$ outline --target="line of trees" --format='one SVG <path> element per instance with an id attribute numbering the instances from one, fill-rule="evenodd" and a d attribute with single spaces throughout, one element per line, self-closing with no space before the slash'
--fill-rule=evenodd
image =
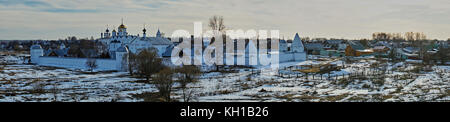
<path id="1" fill-rule="evenodd" d="M 189 87 L 189 84 L 198 82 L 198 77 L 201 73 L 199 68 L 196 66 L 186 65 L 178 67 L 170 67 L 166 66 L 162 63 L 162 59 L 157 55 L 157 50 L 153 48 L 149 48 L 141 51 L 137 54 L 130 53 L 128 57 L 128 70 L 131 76 L 135 75 L 141 78 L 145 78 L 147 83 L 152 84 L 158 89 L 160 98 L 167 102 L 171 102 L 171 95 L 173 88 L 174 83 L 180 83 L 179 89 L 182 90 L 182 94 L 183 102 L 189 102 L 195 99 L 195 95 L 196 89 Z"/>
<path id="2" fill-rule="evenodd" d="M 427 36 L 422 32 L 406 32 L 405 34 L 397 33 L 393 33 L 379 32 L 375 32 L 377 33 L 373 33 L 372 36 L 373 39 L 379 41 L 413 41 L 422 41 L 427 39 Z"/>

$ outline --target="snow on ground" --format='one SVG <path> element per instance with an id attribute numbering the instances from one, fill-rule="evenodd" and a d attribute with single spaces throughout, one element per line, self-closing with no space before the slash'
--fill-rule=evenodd
<path id="1" fill-rule="evenodd" d="M 371 102 L 378 101 L 392 102 L 403 101 L 450 101 L 449 91 L 450 66 L 433 66 L 430 71 L 413 72 L 419 66 L 413 63 L 403 62 L 392 63 L 386 62 L 387 66 L 376 70 L 371 69 L 372 65 L 378 63 L 374 58 L 359 58 L 353 63 L 345 64 L 346 67 L 340 70 L 329 72 L 332 78 L 328 79 L 328 73 L 323 74 L 323 79 L 319 76 L 295 77 L 296 74 L 305 75 L 300 73 L 288 70 L 283 70 L 285 67 L 327 63 L 335 64 L 341 67 L 344 62 L 339 59 L 314 57 L 310 57 L 310 61 L 281 63 L 278 69 L 272 69 L 266 66 L 258 67 L 253 69 L 247 68 L 238 69 L 234 72 L 210 72 L 202 74 L 198 83 L 188 85 L 195 90 L 196 101 L 207 102 L 319 102 L 323 101 L 340 102 L 367 101 Z M 6 65 L 0 72 L 0 102 L 27 102 L 42 101 L 46 102 L 57 101 L 104 102 L 114 101 L 125 102 L 134 102 L 145 101 L 143 97 L 135 97 L 146 93 L 155 93 L 159 92 L 152 84 L 146 83 L 142 79 L 131 77 L 125 72 L 109 72 L 89 73 L 66 69 L 17 64 L 15 65 Z M 172 98 L 182 101 L 181 92 L 175 83 Z M 386 74 L 372 74 L 382 69 L 387 69 Z M 278 73 L 291 74 L 292 77 L 279 77 Z M 364 74 L 364 76 L 348 77 L 355 74 Z M 333 76 L 339 76 L 337 80 Z"/>
<path id="2" fill-rule="evenodd" d="M 0 101 L 14 102 L 15 101 L 53 101 L 56 97 L 56 101 L 78 101 L 82 102 L 97 101 L 110 101 L 114 100 L 121 101 L 138 101 L 132 97 L 131 94 L 136 94 L 146 92 L 156 92 L 156 89 L 151 85 L 143 83 L 136 83 L 137 79 L 128 77 L 126 72 L 98 73 L 91 74 L 78 72 L 65 69 L 52 68 L 48 67 L 42 67 L 30 65 L 6 65 L 0 75 Z M 45 92 L 39 92 L 42 88 Z"/>
<path id="3" fill-rule="evenodd" d="M 229 73 L 225 74 L 215 73 L 205 74 L 200 83 L 203 87 L 199 100 L 202 101 L 235 101 L 239 102 L 256 101 L 264 101 L 268 102 L 275 101 L 291 101 L 295 102 L 308 101 L 316 102 L 317 101 L 404 101 L 449 101 L 449 77 L 450 73 L 449 66 L 435 66 L 431 72 L 417 73 L 411 73 L 411 70 L 414 70 L 416 66 L 404 62 L 400 62 L 393 65 L 389 65 L 384 69 L 395 70 L 387 72 L 383 78 L 378 78 L 378 74 L 374 76 L 370 76 L 362 79 L 347 79 L 339 78 L 338 81 L 325 79 L 321 80 L 317 77 L 314 81 L 310 75 L 307 80 L 305 77 L 299 78 L 284 78 L 273 75 L 264 75 L 252 74 L 247 71 L 243 71 L 236 73 Z M 334 71 L 329 75 L 334 76 L 347 75 L 353 73 L 357 73 L 364 72 L 364 74 L 370 74 L 375 71 L 368 69 L 373 64 L 378 62 L 376 60 L 368 59 L 360 59 L 359 61 L 351 64 L 344 64 L 349 66 L 339 71 Z M 280 67 L 285 67 L 297 65 L 317 64 L 321 61 L 307 61 L 299 63 L 295 62 L 280 64 Z M 348 80 L 349 84 L 340 83 L 342 80 Z M 341 64 L 341 61 L 336 61 L 335 64 Z M 383 81 L 382 84 L 377 83 L 376 81 Z M 275 73 L 263 73 L 266 74 L 277 74 Z M 328 73 L 323 75 L 327 77 Z M 406 75 L 411 74 L 411 77 Z"/>

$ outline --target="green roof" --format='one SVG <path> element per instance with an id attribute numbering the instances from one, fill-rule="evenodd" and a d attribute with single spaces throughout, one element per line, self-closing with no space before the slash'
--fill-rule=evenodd
<path id="1" fill-rule="evenodd" d="M 365 49 L 363 45 L 361 43 L 354 41 L 349 41 L 349 45 L 355 50 L 364 50 Z"/>

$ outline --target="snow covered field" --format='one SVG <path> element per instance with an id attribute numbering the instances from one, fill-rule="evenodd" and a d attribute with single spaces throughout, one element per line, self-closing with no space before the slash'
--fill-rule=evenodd
<path id="1" fill-rule="evenodd" d="M 117 72 L 93 74 L 76 72 L 65 69 L 61 69 L 45 67 L 41 67 L 30 65 L 9 65 L 4 68 L 0 75 L 0 101 L 6 101 L 11 102 L 20 101 L 24 102 L 29 101 L 55 101 L 80 101 L 80 102 L 87 101 L 110 101 L 114 100 L 121 101 L 136 101 L 131 98 L 130 94 L 133 94 L 145 92 L 157 92 L 151 85 L 143 83 L 135 83 L 139 79 L 126 77 L 127 73 Z"/>
<path id="2" fill-rule="evenodd" d="M 223 75 L 221 74 L 215 74 L 200 83 L 204 87 L 200 101 L 252 101 L 275 102 L 283 101 L 284 102 L 299 102 L 308 101 L 317 102 L 315 101 L 338 102 L 359 101 L 374 102 L 385 101 L 383 102 L 396 101 L 450 101 L 449 88 L 450 66 L 441 66 L 437 67 L 433 67 L 434 71 L 418 75 L 416 79 L 402 78 L 396 80 L 392 79 L 403 72 L 394 72 L 391 74 L 387 74 L 382 85 L 373 83 L 380 79 L 356 79 L 343 84 L 343 80 L 333 81 L 335 80 L 321 80 L 317 77 L 314 81 L 310 75 L 308 79 L 302 78 L 282 78 L 275 76 L 263 76 L 251 75 L 248 73 L 239 73 Z M 348 68 L 336 73 L 340 74 L 344 72 L 349 73 L 354 72 L 354 68 Z M 351 65 L 361 65 L 357 63 Z"/>
<path id="3" fill-rule="evenodd" d="M 204 73 L 201 77 L 198 83 L 190 85 L 197 97 L 196 101 L 207 102 L 245 102 L 249 101 L 260 102 L 303 102 L 310 101 L 314 102 L 323 101 L 339 102 L 356 101 L 376 102 L 381 101 L 387 102 L 394 101 L 450 101 L 450 85 L 449 81 L 450 77 L 450 66 L 434 66 L 428 71 L 414 72 L 417 66 L 406 62 L 400 62 L 393 64 L 388 63 L 386 69 L 391 71 L 383 75 L 368 75 L 375 71 L 365 70 L 377 62 L 375 59 L 360 59 L 353 63 L 344 65 L 347 67 L 339 71 L 333 71 L 330 76 L 348 75 L 337 79 L 320 78 L 311 76 L 305 77 L 282 77 L 277 75 L 279 71 L 274 69 L 264 70 L 259 73 L 246 69 L 240 69 L 239 71 L 226 73 L 214 72 Z M 56 101 L 71 102 L 75 101 L 80 102 L 109 102 L 113 101 L 124 102 L 131 102 L 148 101 L 143 97 L 147 93 L 157 93 L 158 91 L 152 84 L 146 83 L 142 79 L 131 77 L 125 72 L 110 72 L 88 73 L 66 69 L 19 64 L 15 65 L 6 65 L 0 72 L 0 102 L 31 102 L 38 101 L 45 102 Z M 315 60 L 305 62 L 280 64 L 281 68 L 301 64 L 316 64 L 331 61 Z M 181 91 L 175 86 L 174 92 L 172 96 L 175 99 L 181 100 Z M 367 73 L 367 77 L 350 77 L 352 73 L 359 73 L 361 72 Z M 331 63 L 340 65 L 344 62 L 334 59 Z M 284 71 L 282 72 L 296 73 L 292 71 Z M 327 73 L 322 77 L 328 77 Z"/>

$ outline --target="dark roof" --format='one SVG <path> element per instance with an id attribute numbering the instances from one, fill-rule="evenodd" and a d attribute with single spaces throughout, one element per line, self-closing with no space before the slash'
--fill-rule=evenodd
<path id="1" fill-rule="evenodd" d="M 403 50 L 408 52 L 411 53 L 417 52 L 421 49 L 417 48 L 411 47 L 406 47 L 404 48 L 403 49 Z"/>
<path id="2" fill-rule="evenodd" d="M 323 47 L 324 46 L 320 43 L 307 43 L 306 45 L 305 43 L 305 48 L 308 50 L 321 50 Z"/>
<path id="3" fill-rule="evenodd" d="M 376 46 L 382 46 L 391 47 L 391 44 L 387 43 L 389 42 L 380 41 L 375 44 L 373 45 Z"/>
<path id="4" fill-rule="evenodd" d="M 47 50 L 44 52 L 44 56 L 48 56 L 53 53 L 57 55 L 56 56 L 60 57 L 64 57 L 68 55 L 68 49 L 67 48 L 65 49 L 51 49 Z"/>
<path id="5" fill-rule="evenodd" d="M 342 40 L 327 40 L 326 43 L 331 44 L 339 44 L 343 42 Z"/>
<path id="6" fill-rule="evenodd" d="M 57 49 L 59 50 L 55 50 L 55 53 L 59 56 L 64 57 L 62 56 L 67 56 L 68 52 L 68 49 Z"/>
<path id="7" fill-rule="evenodd" d="M 168 47 L 167 47 L 165 52 L 163 54 L 162 52 L 162 57 L 171 57 L 172 53 L 172 51 L 174 48 L 174 46 L 172 45 Z"/>
<path id="8" fill-rule="evenodd" d="M 49 50 L 45 50 L 44 52 L 44 56 L 49 56 L 51 52 L 53 52 L 51 49 Z"/>
<path id="9" fill-rule="evenodd" d="M 363 45 L 360 43 L 356 41 L 349 41 L 349 46 L 350 46 L 355 50 L 364 50 L 365 49 Z"/>
<path id="10" fill-rule="evenodd" d="M 145 41 L 150 41 L 152 45 L 171 45 L 173 44 L 170 40 L 166 38 L 154 37 L 149 37 L 142 39 Z"/>
<path id="11" fill-rule="evenodd" d="M 33 45 L 32 44 L 31 49 L 41 49 L 43 48 L 39 45 Z"/>

